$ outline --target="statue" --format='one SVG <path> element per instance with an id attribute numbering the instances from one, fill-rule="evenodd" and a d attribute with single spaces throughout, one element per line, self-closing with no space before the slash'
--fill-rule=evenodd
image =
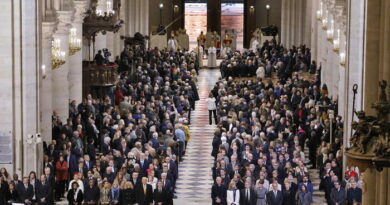
<path id="1" fill-rule="evenodd" d="M 364 111 L 359 111 L 355 113 L 359 120 L 357 123 L 356 121 L 352 122 L 352 127 L 355 132 L 352 136 L 350 140 L 351 146 L 348 150 L 348 152 L 357 154 L 358 153 L 381 158 L 386 157 L 390 157 L 390 123 L 387 117 L 390 110 L 390 104 L 387 100 L 386 92 L 387 82 L 383 80 L 379 82 L 380 92 L 378 101 L 371 106 L 376 110 L 377 116 L 367 116 Z"/>

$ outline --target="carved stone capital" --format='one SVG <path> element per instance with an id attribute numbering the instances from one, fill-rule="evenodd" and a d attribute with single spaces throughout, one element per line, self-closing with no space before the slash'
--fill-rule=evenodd
<path id="1" fill-rule="evenodd" d="M 51 43 L 53 39 L 53 36 L 55 32 L 57 27 L 57 23 L 55 22 L 42 22 L 42 46 L 45 48 L 49 48 L 51 47 Z"/>
<path id="2" fill-rule="evenodd" d="M 72 3 L 74 3 L 75 11 L 74 15 L 74 19 L 73 21 L 74 23 L 78 23 L 82 24 L 84 20 L 85 15 L 86 16 L 85 12 L 86 12 L 88 6 L 88 2 L 84 0 L 76 0 Z"/>
<path id="3" fill-rule="evenodd" d="M 57 11 L 57 13 L 58 25 L 56 34 L 61 34 L 66 35 L 69 33 L 69 29 L 71 28 L 72 19 L 74 11 Z"/>

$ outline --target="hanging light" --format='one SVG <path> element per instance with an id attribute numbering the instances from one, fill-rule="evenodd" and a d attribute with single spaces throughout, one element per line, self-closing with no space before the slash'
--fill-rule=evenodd
<path id="1" fill-rule="evenodd" d="M 327 31 L 327 40 L 331 42 L 333 41 L 334 29 L 334 21 L 333 18 L 330 22 L 330 27 Z"/>
<path id="2" fill-rule="evenodd" d="M 81 39 L 79 38 L 77 38 L 77 30 L 76 28 L 72 28 L 70 29 L 69 44 L 69 54 L 70 56 L 75 54 L 77 52 L 81 50 Z"/>
<path id="3" fill-rule="evenodd" d="M 340 29 L 338 29 L 337 28 L 336 37 L 333 41 L 333 51 L 338 52 L 339 52 L 340 46 Z"/>
<path id="4" fill-rule="evenodd" d="M 344 51 L 342 52 L 340 52 L 339 56 L 340 54 L 340 65 L 345 66 L 346 62 L 346 55 Z"/>
<path id="5" fill-rule="evenodd" d="M 327 28 L 328 20 L 328 11 L 326 11 L 325 14 L 325 16 L 322 20 L 322 28 L 323 30 L 327 30 L 328 26 Z"/>
<path id="6" fill-rule="evenodd" d="M 317 13 L 317 19 L 318 21 L 322 21 L 323 16 L 323 12 L 322 8 L 323 10 L 322 6 L 323 8 L 323 4 L 324 3 L 320 2 L 320 8 L 321 9 L 317 10 L 316 15 Z"/>
<path id="7" fill-rule="evenodd" d="M 65 64 L 65 52 L 61 51 L 60 44 L 61 46 L 61 40 L 59 39 L 54 39 L 52 42 L 52 60 L 51 58 L 52 64 L 52 69 L 56 69 L 60 67 L 61 65 Z"/>
<path id="8" fill-rule="evenodd" d="M 46 66 L 43 64 L 41 67 L 42 78 L 45 79 L 46 77 Z"/>

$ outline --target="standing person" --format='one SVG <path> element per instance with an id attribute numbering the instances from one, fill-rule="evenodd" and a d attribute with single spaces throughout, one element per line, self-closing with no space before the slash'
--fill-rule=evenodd
<path id="1" fill-rule="evenodd" d="M 221 177 L 217 177 L 216 179 L 216 183 L 212 186 L 212 190 L 211 194 L 212 202 L 213 205 L 225 205 L 227 204 L 226 199 L 227 190 L 225 186 L 225 185 L 222 184 L 222 179 Z"/>
<path id="2" fill-rule="evenodd" d="M 143 177 L 141 181 L 141 183 L 136 191 L 137 201 L 138 205 L 148 205 L 151 203 L 153 203 L 153 193 L 152 186 L 149 184 L 147 184 L 147 178 L 145 177 Z"/>
<path id="3" fill-rule="evenodd" d="M 88 204 L 89 205 L 93 205 L 98 203 L 100 196 L 100 191 L 97 185 L 95 185 L 95 180 L 93 179 L 89 179 L 88 181 L 88 185 L 85 186 L 84 203 Z"/>
<path id="4" fill-rule="evenodd" d="M 133 205 L 131 204 L 135 203 L 135 194 L 133 186 L 134 185 L 130 182 L 126 182 L 125 184 L 125 188 L 121 190 L 120 195 L 120 204 L 123 205 Z"/>
<path id="5" fill-rule="evenodd" d="M 68 166 L 66 161 L 65 161 L 63 156 L 61 155 L 56 163 L 56 180 L 57 190 L 55 194 L 56 200 L 59 201 L 60 199 L 60 198 L 64 197 L 64 192 L 68 178 Z"/>
<path id="6" fill-rule="evenodd" d="M 266 205 L 266 195 L 268 191 L 264 186 L 264 180 L 261 179 L 257 184 L 257 186 L 255 190 L 256 192 L 256 199 L 257 197 L 256 205 Z"/>
<path id="7" fill-rule="evenodd" d="M 119 204 L 120 195 L 120 191 L 118 183 L 114 183 L 111 189 L 110 190 L 109 194 L 109 198 L 111 202 L 111 204 L 115 205 Z"/>
<path id="8" fill-rule="evenodd" d="M 216 112 L 216 100 L 213 94 L 210 91 L 208 98 L 206 100 L 209 113 L 209 124 L 212 125 L 212 115 L 214 115 L 215 124 L 219 123 L 218 122 Z"/>
<path id="9" fill-rule="evenodd" d="M 42 205 L 46 205 L 52 204 L 52 189 L 51 185 L 47 180 L 46 176 L 43 173 L 40 178 L 40 182 L 37 184 L 36 189 L 36 197 L 38 204 Z"/>
<path id="10" fill-rule="evenodd" d="M 17 192 L 15 184 L 12 182 L 9 183 L 9 188 L 8 195 L 6 195 L 6 203 L 9 204 L 16 203 L 18 201 L 19 195 L 18 197 L 18 192 Z"/>
<path id="11" fill-rule="evenodd" d="M 245 188 L 241 190 L 240 191 L 240 204 L 243 205 L 254 205 L 256 202 L 256 196 L 255 192 L 251 187 L 251 181 L 247 179 L 245 182 Z"/>
<path id="12" fill-rule="evenodd" d="M 362 201 L 362 189 L 358 187 L 357 188 L 357 184 L 355 180 L 354 179 L 351 183 L 351 189 L 350 187 L 347 191 L 347 200 L 348 205 L 360 204 Z"/>
<path id="13" fill-rule="evenodd" d="M 34 195 L 34 190 L 33 186 L 29 183 L 29 178 L 27 177 L 23 177 L 23 182 L 18 184 L 17 189 L 18 194 L 19 196 L 19 200 L 17 200 L 21 203 L 27 204 L 31 204 L 32 203 L 32 199 Z"/>
<path id="14" fill-rule="evenodd" d="M 168 196 L 168 194 L 166 190 L 164 189 L 162 181 L 159 181 L 158 180 L 156 189 L 154 191 L 153 197 L 155 205 L 164 205 L 168 204 L 167 200 Z"/>
<path id="15" fill-rule="evenodd" d="M 337 180 L 335 183 L 334 181 L 334 187 L 331 192 L 330 195 L 330 197 L 332 205 L 344 205 L 346 200 L 346 196 L 345 189 L 341 187 L 341 186 Z"/>
<path id="16" fill-rule="evenodd" d="M 278 185 L 277 181 L 274 181 L 272 184 L 271 188 L 272 188 L 267 194 L 267 200 L 269 205 L 282 205 L 283 203 L 283 197 L 282 192 L 278 190 Z"/>
<path id="17" fill-rule="evenodd" d="M 231 183 L 230 181 L 228 192 L 227 190 L 227 195 L 226 202 L 227 200 L 227 205 L 239 205 L 240 203 L 240 190 L 237 189 L 236 184 L 233 180 Z"/>
<path id="18" fill-rule="evenodd" d="M 300 188 L 299 189 L 297 197 L 298 201 L 298 205 L 310 205 L 312 202 L 312 193 L 307 189 L 306 185 L 302 184 Z"/>
<path id="19" fill-rule="evenodd" d="M 5 205 L 7 202 L 7 197 L 9 194 L 9 186 L 5 178 L 7 177 L 4 177 L 0 172 L 0 205 Z"/>
<path id="20" fill-rule="evenodd" d="M 100 198 L 99 203 L 102 205 L 108 205 L 110 201 L 109 197 L 110 187 L 110 183 L 106 181 L 104 183 L 103 181 L 103 186 L 100 190 Z"/>
<path id="21" fill-rule="evenodd" d="M 68 191 L 67 197 L 69 205 L 81 205 L 83 200 L 83 193 L 81 189 L 79 188 L 79 184 L 77 182 L 73 182 L 71 185 L 72 188 Z"/>

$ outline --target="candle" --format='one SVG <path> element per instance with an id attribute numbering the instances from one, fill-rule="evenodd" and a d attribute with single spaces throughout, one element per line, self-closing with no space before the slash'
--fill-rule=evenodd
<path id="1" fill-rule="evenodd" d="M 44 65 L 41 66 L 42 75 L 46 75 L 46 66 Z"/>

